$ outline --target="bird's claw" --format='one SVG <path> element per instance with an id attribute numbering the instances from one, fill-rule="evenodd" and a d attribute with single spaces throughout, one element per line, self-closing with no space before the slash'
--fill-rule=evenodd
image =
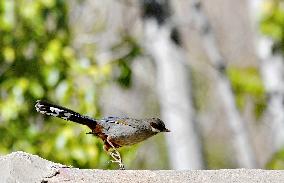
<path id="1" fill-rule="evenodd" d="M 114 160 L 109 160 L 113 163 L 117 163 L 119 165 L 119 169 L 121 170 L 125 170 L 125 167 L 123 163 L 122 162 L 121 156 L 120 155 L 118 151 L 113 151 L 115 152 L 111 152 L 110 155 Z"/>
<path id="2" fill-rule="evenodd" d="M 125 166 L 124 165 L 121 161 L 122 160 L 110 160 L 111 163 L 118 163 L 120 171 L 121 170 L 125 170 Z"/>

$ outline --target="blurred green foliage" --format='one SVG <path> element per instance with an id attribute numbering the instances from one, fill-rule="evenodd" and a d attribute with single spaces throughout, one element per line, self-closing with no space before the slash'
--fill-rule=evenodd
<path id="1" fill-rule="evenodd" d="M 116 68 L 118 74 L 113 74 L 113 79 L 118 82 L 120 86 L 124 88 L 128 88 L 131 87 L 131 80 L 132 72 L 130 66 L 130 65 L 134 59 L 138 56 L 142 54 L 142 51 L 139 45 L 136 41 L 136 40 L 131 37 L 127 35 L 122 35 L 122 41 L 117 44 L 113 46 L 112 51 L 115 52 L 119 52 L 119 51 L 124 49 L 128 49 L 127 53 L 123 55 L 115 60 L 114 59 L 114 64 Z"/>
<path id="2" fill-rule="evenodd" d="M 278 170 L 282 169 L 283 171 L 284 167 L 284 149 L 280 150 L 280 151 L 275 153 L 272 157 L 270 161 L 266 164 L 266 168 L 269 169 L 274 169 Z"/>
<path id="3" fill-rule="evenodd" d="M 260 24 L 260 29 L 264 35 L 268 36 L 269 37 L 274 41 L 273 50 L 274 54 L 276 52 L 281 54 L 284 55 L 284 7 L 283 5 L 284 1 L 282 0 L 273 0 L 269 1 L 266 1 L 263 5 L 263 13 L 262 20 Z M 271 169 L 284 169 L 284 148 L 278 152 L 277 151 L 268 163 L 267 162 L 266 168 Z"/>
<path id="4" fill-rule="evenodd" d="M 227 69 L 228 77 L 229 77 L 232 84 L 232 87 L 236 98 L 236 102 L 239 108 L 243 109 L 246 104 L 247 98 L 249 97 L 253 103 L 254 105 L 254 113 L 257 118 L 261 116 L 265 110 L 266 106 L 266 100 L 265 89 L 259 72 L 256 68 L 252 67 L 242 68 L 230 67 Z"/>
<path id="5" fill-rule="evenodd" d="M 276 51 L 284 53 L 284 9 L 283 5 L 284 1 L 282 0 L 272 0 L 270 1 L 265 1 L 263 4 L 263 12 L 262 19 L 260 23 L 260 29 L 262 33 L 270 37 L 274 40 L 274 50 L 272 51 L 276 52 Z"/>
<path id="6" fill-rule="evenodd" d="M 131 39 L 127 38 L 123 44 L 130 44 L 131 50 L 117 62 L 116 61 L 100 66 L 96 62 L 96 58 L 78 58 L 77 51 L 71 46 L 72 32 L 68 25 L 68 10 L 67 1 L 57 0 L 41 0 L 35 1 L 22 0 L 0 1 L 0 153 L 4 154 L 20 150 L 39 155 L 53 161 L 82 168 L 108 168 L 113 165 L 107 163 L 109 157 L 102 150 L 102 143 L 97 138 L 85 134 L 89 130 L 85 127 L 58 119 L 45 117 L 35 112 L 34 104 L 37 99 L 45 99 L 97 118 L 101 116 L 98 101 L 100 87 L 105 84 L 116 79 L 124 85 L 129 86 L 131 82 L 131 72 L 128 64 L 140 51 Z M 135 154 L 133 150 L 125 148 L 123 155 L 127 156 L 126 161 L 131 160 Z M 116 68 L 120 71 L 117 78 L 112 73 Z"/>

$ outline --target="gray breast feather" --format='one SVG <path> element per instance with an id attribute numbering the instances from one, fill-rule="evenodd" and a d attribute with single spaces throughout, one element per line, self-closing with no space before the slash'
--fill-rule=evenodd
<path id="1" fill-rule="evenodd" d="M 112 126 L 107 130 L 105 132 L 106 135 L 110 136 L 115 143 L 122 146 L 127 145 L 132 145 L 142 141 L 154 135 L 155 134 L 151 131 L 145 128 L 143 129 L 138 128 L 134 128 L 130 126 L 120 125 L 116 125 Z"/>

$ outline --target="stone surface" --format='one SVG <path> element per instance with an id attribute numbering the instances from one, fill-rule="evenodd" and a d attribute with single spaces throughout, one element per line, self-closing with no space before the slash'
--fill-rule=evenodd
<path id="1" fill-rule="evenodd" d="M 155 171 L 147 170 L 97 170 L 70 168 L 66 166 L 48 161 L 37 156 L 22 152 L 15 152 L 5 156 L 0 156 L 0 183 L 5 182 L 18 182 L 23 183 L 40 182 L 45 183 L 74 182 L 78 183 L 99 182 L 175 182 L 189 182 L 193 183 L 206 182 L 210 183 L 229 182 L 239 183 L 244 182 L 248 183 L 261 182 L 273 183 L 284 182 L 284 171 L 253 169 L 233 169 L 211 170 L 187 170 L 183 171 L 165 170 L 153 170 Z"/>
<path id="2" fill-rule="evenodd" d="M 48 161 L 39 157 L 40 156 L 33 155 L 23 152 L 14 152 L 10 154 L 5 156 L 0 156 L 0 183 L 5 182 L 40 182 L 45 178 L 51 177 L 57 174 L 59 169 L 62 168 L 66 167 L 66 166 Z"/>

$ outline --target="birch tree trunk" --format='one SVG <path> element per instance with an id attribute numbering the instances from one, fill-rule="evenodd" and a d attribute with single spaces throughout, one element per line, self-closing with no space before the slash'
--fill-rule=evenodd
<path id="1" fill-rule="evenodd" d="M 283 57 L 279 54 L 272 52 L 273 42 L 270 38 L 266 37 L 258 32 L 258 28 L 261 11 L 261 3 L 263 3 L 263 0 L 251 0 L 249 5 L 250 7 L 252 19 L 257 36 L 255 37 L 256 49 L 257 57 L 258 55 L 260 69 L 263 80 L 268 98 L 268 110 L 270 117 L 271 121 L 268 122 L 271 127 L 273 137 L 273 152 L 280 150 L 284 145 L 284 92 L 284 62 Z"/>
<path id="2" fill-rule="evenodd" d="M 224 104 L 228 118 L 228 124 L 232 132 L 233 144 L 235 149 L 235 153 L 239 166 L 240 167 L 249 168 L 253 168 L 257 167 L 255 156 L 246 126 L 236 106 L 234 95 L 232 91 L 230 82 L 227 77 L 226 72 L 226 63 L 218 48 L 212 28 L 207 18 L 202 9 L 202 3 L 198 0 L 191 0 L 191 15 L 199 31 L 202 38 L 202 43 L 204 47 L 209 60 L 215 69 L 217 74 L 217 81 L 216 85 L 220 95 L 220 100 L 222 100 Z"/>
<path id="3" fill-rule="evenodd" d="M 168 1 L 165 0 L 161 1 L 150 1 L 144 0 L 142 6 L 144 14 L 143 15 L 145 39 L 143 41 L 145 47 L 147 51 L 153 58 L 156 64 L 157 80 L 157 86 L 161 108 L 162 119 L 166 122 L 172 133 L 166 134 L 169 147 L 170 162 L 173 169 L 199 169 L 203 168 L 202 150 L 198 132 L 194 115 L 194 110 L 192 105 L 191 92 L 191 84 L 189 74 L 189 70 L 187 67 L 185 54 L 179 46 L 170 38 L 173 30 L 167 23 L 170 17 L 169 16 Z"/>

